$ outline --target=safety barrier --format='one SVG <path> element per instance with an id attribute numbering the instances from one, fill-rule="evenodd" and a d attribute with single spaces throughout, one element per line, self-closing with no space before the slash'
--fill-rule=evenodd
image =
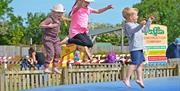
<path id="1" fill-rule="evenodd" d="M 106 55 L 92 55 L 93 59 L 94 60 L 80 60 L 79 63 L 101 63 L 105 61 Z M 16 61 L 12 59 L 14 57 L 12 56 L 0 56 L 0 64 L 20 64 L 21 62 L 16 60 Z M 130 60 L 130 55 L 128 54 L 122 54 L 118 55 L 117 53 L 116 58 L 116 59 L 119 63 L 119 61 L 124 62 L 129 62 Z M 67 60 L 62 59 L 64 60 L 59 60 L 59 64 L 65 63 L 69 64 L 70 63 L 75 63 L 75 62 L 71 57 L 69 60 L 65 59 Z"/>
<path id="2" fill-rule="evenodd" d="M 41 70 L 31 70 L 21 71 L 16 69 L 10 70 L 4 70 L 0 69 L 0 91 L 18 91 L 27 89 L 43 87 L 52 86 L 56 86 L 66 84 L 71 84 L 90 83 L 102 82 L 113 81 L 122 80 L 125 76 L 126 78 L 126 72 L 128 65 L 115 63 L 116 64 L 88 64 L 72 65 L 62 69 L 60 74 L 52 73 L 45 73 Z M 143 78 L 147 79 L 148 78 L 163 77 L 180 76 L 180 64 L 168 64 L 164 65 L 144 65 L 144 70 L 143 68 L 144 75 L 143 73 Z M 135 75 L 133 74 L 131 77 L 131 79 L 136 79 Z"/>

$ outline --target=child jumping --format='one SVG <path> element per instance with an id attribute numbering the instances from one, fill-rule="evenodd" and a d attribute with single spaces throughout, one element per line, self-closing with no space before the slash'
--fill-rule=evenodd
<path id="1" fill-rule="evenodd" d="M 126 77 L 123 81 L 126 86 L 131 87 L 130 80 L 130 78 L 133 72 L 136 71 L 137 77 L 136 83 L 142 88 L 144 88 L 144 85 L 142 75 L 142 63 L 145 59 L 143 53 L 143 47 L 144 49 L 143 42 L 143 33 L 148 31 L 152 22 L 152 21 L 154 18 L 152 17 L 147 20 L 147 22 L 144 20 L 140 22 L 140 24 L 137 23 L 138 17 L 138 9 L 134 8 L 132 8 L 126 7 L 128 8 L 124 8 L 122 13 L 124 18 L 126 19 L 126 22 L 124 26 L 123 26 L 125 34 L 128 37 L 129 47 L 131 58 L 131 63 L 128 67 L 128 68 L 127 72 Z"/>
<path id="2" fill-rule="evenodd" d="M 66 43 L 64 42 L 72 43 L 83 46 L 85 46 L 85 50 L 87 55 L 89 59 L 92 59 L 90 55 L 89 49 L 87 48 L 91 48 L 93 45 L 92 41 L 91 40 L 88 36 L 87 33 L 89 32 L 88 27 L 89 16 L 92 12 L 93 13 L 99 14 L 109 9 L 112 9 L 112 5 L 109 5 L 101 9 L 99 9 L 97 10 L 90 7 L 89 4 L 95 0 L 76 0 L 76 1 L 69 15 L 71 16 L 71 22 L 69 32 L 69 38 L 65 38 L 61 43 Z"/>
<path id="3" fill-rule="evenodd" d="M 45 31 L 42 41 L 45 49 L 46 49 L 46 56 L 47 54 L 44 66 L 45 67 L 44 70 L 46 72 L 50 72 L 49 67 L 50 62 L 53 61 L 53 71 L 57 73 L 60 73 L 57 68 L 58 67 L 56 67 L 60 57 L 60 40 L 58 36 L 59 31 L 60 33 L 60 29 L 61 21 L 64 19 L 62 18 L 65 11 L 65 10 L 62 4 L 58 4 L 54 6 L 51 12 L 47 18 L 47 19 L 44 20 L 40 25 L 40 27 L 44 29 Z"/>

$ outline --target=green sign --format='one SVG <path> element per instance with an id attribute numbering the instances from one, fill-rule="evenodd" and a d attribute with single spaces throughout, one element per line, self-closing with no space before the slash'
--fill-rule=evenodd
<path id="1" fill-rule="evenodd" d="M 147 49 L 166 49 L 166 46 L 146 46 Z"/>
<path id="2" fill-rule="evenodd" d="M 164 30 L 162 30 L 158 25 L 156 28 L 155 26 L 152 30 L 151 28 L 146 34 L 145 32 L 145 35 L 150 34 L 156 36 L 159 34 L 164 34 Z"/>

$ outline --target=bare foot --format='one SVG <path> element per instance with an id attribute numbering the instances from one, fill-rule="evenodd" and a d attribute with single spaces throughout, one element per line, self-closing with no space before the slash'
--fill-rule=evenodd
<path id="1" fill-rule="evenodd" d="M 68 39 L 70 38 L 66 37 L 60 42 L 60 45 L 65 44 L 69 43 L 68 42 Z"/>
<path id="2" fill-rule="evenodd" d="M 127 87 L 131 88 L 132 87 L 129 81 L 127 81 L 123 80 L 123 82 Z"/>
<path id="3" fill-rule="evenodd" d="M 142 88 L 144 88 L 144 85 L 142 81 L 136 80 L 136 83 Z"/>

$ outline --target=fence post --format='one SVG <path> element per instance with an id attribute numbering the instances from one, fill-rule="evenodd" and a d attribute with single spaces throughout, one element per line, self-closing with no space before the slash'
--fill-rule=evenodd
<path id="1" fill-rule="evenodd" d="M 22 45 L 20 45 L 20 55 L 22 58 Z"/>
<path id="2" fill-rule="evenodd" d="M 180 64 L 176 64 L 176 75 L 179 76 L 180 76 Z"/>
<path id="3" fill-rule="evenodd" d="M 62 84 L 68 84 L 68 77 L 69 79 L 68 74 L 68 67 L 66 67 L 62 69 Z"/>
<path id="4" fill-rule="evenodd" d="M 4 85 L 5 86 L 4 84 L 5 82 L 4 83 L 5 79 L 4 69 L 3 69 L 1 70 L 0 71 L 0 91 L 5 91 Z"/>
<path id="5" fill-rule="evenodd" d="M 126 76 L 127 66 L 129 65 L 125 64 L 122 64 L 121 68 L 121 72 L 119 73 L 121 73 L 121 77 L 120 80 L 124 80 Z"/>

